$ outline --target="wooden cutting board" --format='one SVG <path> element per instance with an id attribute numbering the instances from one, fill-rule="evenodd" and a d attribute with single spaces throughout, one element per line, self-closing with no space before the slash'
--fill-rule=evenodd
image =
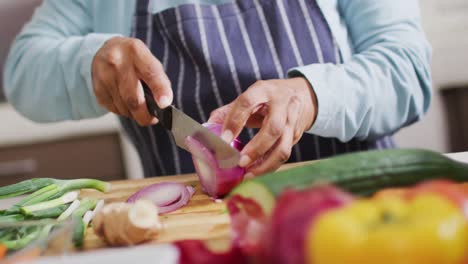
<path id="1" fill-rule="evenodd" d="M 219 200 L 215 201 L 206 195 L 202 193 L 197 177 L 193 174 L 179 176 L 161 177 L 151 178 L 139 180 L 132 180 L 116 181 L 112 182 L 112 187 L 111 191 L 105 194 L 92 190 L 87 190 L 82 192 L 82 197 L 90 197 L 100 199 L 104 199 L 106 203 L 126 201 L 131 195 L 140 189 L 151 184 L 167 181 L 178 182 L 188 185 L 192 185 L 196 191 L 189 204 L 173 212 L 161 216 L 161 221 L 164 227 L 160 235 L 152 242 L 157 243 L 173 242 L 177 240 L 194 239 L 212 240 L 228 245 L 230 234 L 229 218 L 224 201 Z M 92 228 L 88 228 L 84 243 L 84 250 L 91 250 L 106 247 L 105 242 L 95 235 Z"/>
<path id="2" fill-rule="evenodd" d="M 82 197 L 87 197 L 100 199 L 104 199 L 106 203 L 126 201 L 132 194 L 148 185 L 167 181 L 178 182 L 188 185 L 192 185 L 196 191 L 189 203 L 185 206 L 171 213 L 161 216 L 161 221 L 164 226 L 163 230 L 159 236 L 151 243 L 164 243 L 188 239 L 200 239 L 208 241 L 212 248 L 216 248 L 223 249 L 229 246 L 230 236 L 230 219 L 227 211 L 225 202 L 221 200 L 213 200 L 202 192 L 197 176 L 193 174 L 163 177 L 157 177 L 138 180 L 133 180 L 113 181 L 111 191 L 105 194 L 92 190 L 84 190 L 81 194 Z M 95 235 L 92 228 L 88 228 L 84 243 L 84 250 L 92 250 L 106 247 L 105 242 Z M 305 163 L 285 164 L 280 170 L 302 165 Z"/>

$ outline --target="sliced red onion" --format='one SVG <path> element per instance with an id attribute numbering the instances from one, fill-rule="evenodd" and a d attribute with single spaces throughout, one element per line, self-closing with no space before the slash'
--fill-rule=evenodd
<path id="1" fill-rule="evenodd" d="M 220 197 L 225 195 L 228 193 L 237 185 L 242 181 L 245 173 L 245 169 L 238 166 L 231 168 L 220 168 L 213 152 L 198 141 L 191 137 L 187 137 L 185 141 L 188 149 L 191 153 L 195 168 L 203 189 L 210 197 Z M 217 135 L 221 134 L 222 125 L 218 124 L 212 124 L 208 123 L 203 125 Z M 236 138 L 230 145 L 240 151 L 243 147 L 242 143 Z"/>
<path id="2" fill-rule="evenodd" d="M 195 191 L 194 187 L 193 187 L 189 185 L 190 186 L 186 186 L 186 187 L 189 192 L 191 197 L 193 197 L 194 193 L 195 195 Z"/>
<path id="3" fill-rule="evenodd" d="M 132 195 L 127 201 L 131 203 L 141 199 L 146 199 L 154 202 L 158 206 L 160 214 L 167 213 L 175 210 L 187 204 L 188 202 L 195 192 L 195 189 L 191 186 L 186 186 L 180 183 L 172 182 L 165 182 L 151 185 L 144 188 Z"/>
<path id="4" fill-rule="evenodd" d="M 191 197 L 191 195 L 188 189 L 187 188 L 183 188 L 182 195 L 181 193 L 180 199 L 171 204 L 165 206 L 159 207 L 159 213 L 162 214 L 171 212 L 180 208 L 186 205 L 189 201 Z"/>

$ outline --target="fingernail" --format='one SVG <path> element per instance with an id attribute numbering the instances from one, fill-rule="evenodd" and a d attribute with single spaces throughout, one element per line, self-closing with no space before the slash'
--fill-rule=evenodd
<path id="1" fill-rule="evenodd" d="M 239 161 L 239 166 L 242 167 L 247 167 L 251 162 L 251 158 L 247 155 L 242 155 Z"/>
<path id="2" fill-rule="evenodd" d="M 158 103 L 161 108 L 165 108 L 169 106 L 171 103 L 171 101 L 168 96 L 161 96 L 158 101 Z"/>
<path id="3" fill-rule="evenodd" d="M 221 138 L 228 143 L 231 143 L 233 139 L 233 135 L 232 131 L 228 130 L 224 130 L 226 131 L 222 132 Z"/>
<path id="4" fill-rule="evenodd" d="M 150 123 L 152 124 L 150 125 L 154 125 L 158 123 L 158 119 L 157 118 L 153 118 Z"/>
<path id="5" fill-rule="evenodd" d="M 249 179 L 254 177 L 255 175 L 254 174 L 249 172 L 250 173 L 246 173 L 244 176 L 245 179 Z"/>

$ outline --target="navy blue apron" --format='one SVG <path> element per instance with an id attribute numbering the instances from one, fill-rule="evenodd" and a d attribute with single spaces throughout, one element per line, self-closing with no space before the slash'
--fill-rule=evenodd
<path id="1" fill-rule="evenodd" d="M 137 4 L 133 28 L 133 36 L 144 41 L 156 57 L 161 61 L 172 84 L 174 95 L 174 105 L 199 122 L 206 122 L 211 112 L 215 109 L 229 103 L 256 81 L 262 80 L 287 78 L 286 73 L 289 68 L 315 63 L 341 63 L 339 50 L 320 8 L 315 0 L 238 0 L 220 5 L 185 4 L 166 10 L 154 15 L 148 13 L 149 0 L 137 0 Z M 169 175 L 193 172 L 194 170 L 190 154 L 177 147 L 169 132 L 157 125 L 149 127 L 141 127 L 131 119 L 121 117 L 121 122 L 137 149 L 143 164 L 145 176 Z M 370 149 L 394 147 L 391 137 L 384 137 L 376 141 L 364 141 L 352 140 L 344 144 L 333 138 L 324 138 L 305 133 L 299 143 L 294 146 L 289 162 L 293 162 L 325 158 L 336 154 Z M 251 129 L 246 129 L 241 135 L 242 142 L 248 142 L 256 132 Z"/>

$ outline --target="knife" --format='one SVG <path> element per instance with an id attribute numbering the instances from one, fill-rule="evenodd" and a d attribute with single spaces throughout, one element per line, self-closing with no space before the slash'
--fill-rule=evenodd
<path id="1" fill-rule="evenodd" d="M 150 114 L 158 118 L 160 125 L 171 132 L 174 137 L 176 145 L 188 151 L 187 147 L 185 143 L 185 139 L 190 136 L 198 141 L 214 153 L 216 159 L 220 168 L 231 168 L 237 166 L 240 158 L 240 153 L 223 140 L 196 121 L 172 105 L 163 109 L 159 108 L 149 87 L 145 82 L 141 81 L 143 88 L 147 107 Z"/>

